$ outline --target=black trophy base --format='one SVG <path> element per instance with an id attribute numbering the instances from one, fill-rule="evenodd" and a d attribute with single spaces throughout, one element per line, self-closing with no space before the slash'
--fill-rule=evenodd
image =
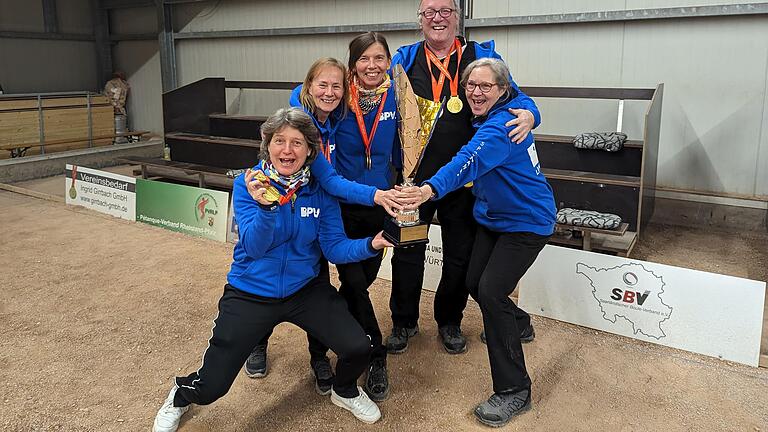
<path id="1" fill-rule="evenodd" d="M 396 247 L 405 247 L 420 244 L 428 243 L 428 224 L 420 220 L 417 225 L 409 226 L 399 226 L 396 222 L 394 218 L 389 217 L 385 219 L 383 230 L 383 236 Z"/>

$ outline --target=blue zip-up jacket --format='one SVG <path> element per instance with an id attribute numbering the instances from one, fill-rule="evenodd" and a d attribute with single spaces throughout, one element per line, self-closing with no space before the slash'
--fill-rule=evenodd
<path id="1" fill-rule="evenodd" d="M 413 44 L 400 47 L 392 58 L 392 68 L 396 64 L 401 64 L 406 72 L 409 72 L 413 66 L 419 47 L 425 41 L 421 41 Z M 533 128 L 538 127 L 541 121 L 541 117 L 538 108 L 533 100 L 522 92 L 511 76 L 509 78 L 511 87 L 516 91 L 520 100 L 518 108 L 526 109 L 532 113 L 535 119 Z M 491 40 L 480 43 L 468 40 L 466 44 L 473 43 L 475 48 L 476 59 L 485 58 L 495 58 L 503 60 L 501 56 L 495 51 L 495 41 Z"/>
<path id="2" fill-rule="evenodd" d="M 495 232 L 530 232 L 541 235 L 551 235 L 554 231 L 556 210 L 552 189 L 542 173 L 535 147 L 533 133 L 529 134 L 521 145 L 510 142 L 505 124 L 516 117 L 508 112 L 508 108 L 518 108 L 522 102 L 519 97 L 510 100 L 498 102 L 487 115 L 473 120 L 473 126 L 477 129 L 472 140 L 460 150 L 454 158 L 431 178 L 425 181 L 435 189 L 437 199 L 469 182 L 475 182 L 472 190 L 476 198 L 473 213 L 478 223 Z"/>
<path id="3" fill-rule="evenodd" d="M 375 134 L 371 144 L 371 169 L 366 169 L 366 151 L 355 115 L 352 111 L 340 122 L 336 135 L 335 168 L 339 174 L 352 181 L 363 184 L 370 185 L 382 190 L 390 189 L 394 181 L 393 165 L 398 168 L 402 166 L 397 128 L 398 115 L 394 91 L 394 82 L 389 89 Z M 367 133 L 370 134 L 379 106 L 363 116 Z"/>
<path id="4" fill-rule="evenodd" d="M 239 227 L 239 240 L 234 249 L 233 262 L 227 277 L 228 282 L 237 289 L 264 297 L 275 298 L 285 298 L 298 291 L 319 274 L 321 256 L 334 263 L 344 263 L 360 261 L 375 256 L 377 252 L 370 247 L 371 238 L 351 240 L 346 237 L 337 200 L 323 190 L 313 177 L 309 184 L 297 190 L 295 202 L 267 210 L 251 197 L 247 190 L 243 174 L 234 179 L 233 190 L 233 204 L 237 223 Z"/>
<path id="5" fill-rule="evenodd" d="M 376 187 L 352 182 L 339 175 L 334 168 L 335 160 L 336 131 L 339 125 L 340 109 L 333 113 L 324 123 L 320 124 L 313 114 L 306 109 L 301 103 L 299 97 L 302 86 L 301 84 L 293 90 L 288 104 L 293 107 L 300 107 L 309 114 L 318 130 L 324 143 L 330 143 L 331 164 L 320 154 L 310 166 L 313 177 L 318 180 L 324 190 L 343 202 L 347 203 L 373 206 Z"/>

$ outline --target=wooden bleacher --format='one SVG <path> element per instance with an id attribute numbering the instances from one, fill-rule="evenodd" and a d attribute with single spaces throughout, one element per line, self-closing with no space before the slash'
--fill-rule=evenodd
<path id="1" fill-rule="evenodd" d="M 574 148 L 572 136 L 536 134 L 536 146 L 542 170 L 553 189 L 558 210 L 566 207 L 618 214 L 624 223 L 616 230 L 605 230 L 558 224 L 556 233 L 550 243 L 627 256 L 630 254 L 642 230 L 651 218 L 654 209 L 660 120 L 664 84 L 660 84 L 654 89 L 592 88 L 537 87 L 522 88 L 532 98 L 545 98 L 614 99 L 619 103 L 617 129 L 621 129 L 624 100 L 645 100 L 649 101 L 644 117 L 643 140 L 627 140 L 619 152 Z M 582 132 L 595 132 L 590 129 Z"/>

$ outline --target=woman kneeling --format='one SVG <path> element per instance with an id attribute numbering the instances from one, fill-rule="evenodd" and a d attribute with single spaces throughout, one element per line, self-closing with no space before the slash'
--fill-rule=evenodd
<path id="1" fill-rule="evenodd" d="M 156 416 L 153 431 L 176 431 L 182 416 L 192 404 L 208 405 L 226 394 L 255 344 L 281 322 L 291 322 L 311 334 L 337 354 L 338 359 L 331 397 L 332 403 L 350 411 L 363 422 L 374 423 L 380 418 L 380 410 L 355 383 L 368 364 L 370 341 L 361 327 L 350 314 L 344 301 L 324 277 L 318 277 L 322 255 L 335 263 L 356 262 L 376 256 L 379 250 L 391 245 L 380 235 L 351 241 L 345 236 L 338 203 L 310 178 L 309 166 L 319 152 L 318 132 L 309 116 L 299 108 L 280 109 L 264 123 L 261 130 L 263 139 L 260 165 L 234 180 L 233 202 L 240 238 L 234 249 L 233 260 L 223 295 L 219 301 L 213 332 L 200 369 L 186 377 L 177 377 L 168 397 Z"/>

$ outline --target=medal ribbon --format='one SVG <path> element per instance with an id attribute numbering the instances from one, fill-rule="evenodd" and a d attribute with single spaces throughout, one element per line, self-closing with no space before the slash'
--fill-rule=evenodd
<path id="1" fill-rule="evenodd" d="M 379 104 L 379 108 L 374 119 L 370 135 L 368 135 L 364 122 L 364 118 L 359 105 L 359 96 L 357 87 L 354 84 L 350 86 L 351 100 L 351 108 L 355 114 L 359 131 L 364 143 L 366 155 L 366 165 L 369 170 L 371 167 L 371 143 L 376 133 L 377 129 L 387 96 L 387 92 L 383 93 Z"/>
<path id="2" fill-rule="evenodd" d="M 327 142 L 327 143 L 323 141 L 322 136 L 320 136 L 320 143 L 319 145 L 321 154 L 326 158 L 329 163 L 331 162 L 330 137 L 329 138 Z"/>
<path id="3" fill-rule="evenodd" d="M 437 56 L 429 49 L 425 43 L 424 48 L 431 80 L 433 97 L 433 102 L 440 102 L 443 87 L 445 78 L 448 78 L 452 98 L 458 96 L 459 70 L 462 54 L 461 42 L 456 38 L 454 42 L 454 48 L 457 53 L 457 69 L 453 79 L 447 69 L 450 62 L 451 55 L 446 56 L 445 60 L 442 63 Z M 431 64 L 434 64 L 439 70 L 441 74 L 438 82 L 432 74 Z"/>
<path id="4" fill-rule="evenodd" d="M 293 175 L 287 178 L 280 176 L 271 164 L 262 161 L 256 169 L 260 170 L 265 175 L 257 175 L 256 179 L 268 184 L 279 197 L 277 200 L 280 206 L 296 199 L 295 193 L 304 185 L 308 183 L 310 174 L 309 167 L 305 167 Z M 286 194 L 281 194 L 279 190 L 272 184 L 273 182 L 286 190 Z M 267 193 L 270 193 L 269 188 Z"/>

